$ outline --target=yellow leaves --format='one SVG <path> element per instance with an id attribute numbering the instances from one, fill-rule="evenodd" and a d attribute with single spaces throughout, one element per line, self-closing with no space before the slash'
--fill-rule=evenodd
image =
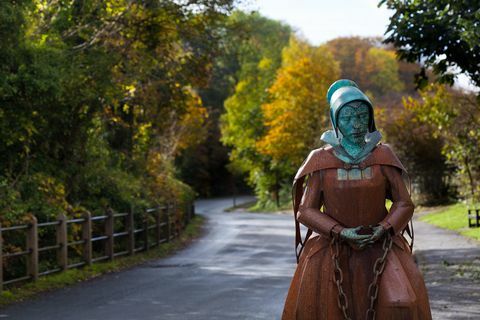
<path id="1" fill-rule="evenodd" d="M 36 1 L 35 6 L 36 10 L 41 11 L 45 10 L 45 8 L 46 10 L 48 5 L 47 1 L 43 0 L 38 0 L 40 1 Z"/>
<path id="2" fill-rule="evenodd" d="M 276 79 L 269 90 L 271 101 L 261 106 L 264 117 L 264 124 L 267 130 L 263 137 L 256 144 L 256 148 L 259 153 L 270 156 L 277 162 L 285 161 L 295 165 L 301 162 L 310 149 L 316 147 L 318 138 L 328 125 L 328 107 L 325 96 L 327 89 L 339 76 L 339 66 L 326 47 L 313 47 L 302 41 L 292 37 L 289 48 L 284 48 L 282 66 L 278 71 Z"/>
<path id="3" fill-rule="evenodd" d="M 48 175 L 44 173 L 35 173 L 32 177 L 32 179 L 37 186 L 37 190 L 39 194 L 43 195 L 48 204 L 58 209 L 58 213 L 63 210 L 67 210 L 68 206 L 68 202 L 66 200 L 66 195 L 65 186 L 58 180 L 52 176 Z"/>
<path id="4" fill-rule="evenodd" d="M 289 41 L 289 45 L 283 49 L 282 54 L 282 67 L 286 67 L 286 66 L 297 63 L 299 58 L 308 56 L 313 48 L 307 42 L 296 37 L 292 35 Z"/>
<path id="5" fill-rule="evenodd" d="M 265 57 L 261 59 L 258 65 L 258 68 L 261 70 L 266 70 L 272 67 L 273 63 L 274 62 L 270 59 Z"/>
<path id="6" fill-rule="evenodd" d="M 207 109 L 202 104 L 201 98 L 193 93 L 188 102 L 186 113 L 180 118 L 179 124 L 177 152 L 202 142 L 206 138 L 207 128 L 205 125 L 208 114 Z"/>
<path id="7" fill-rule="evenodd" d="M 135 96 L 136 89 L 135 85 L 131 84 L 133 85 L 128 85 L 124 86 L 124 89 L 128 96 L 133 97 Z"/>
<path id="8" fill-rule="evenodd" d="M 133 138 L 135 143 L 134 142 L 134 147 L 135 153 L 140 155 L 143 156 L 143 152 L 147 149 L 148 142 L 149 142 L 152 125 L 152 124 L 147 122 L 147 123 L 138 124 L 136 127 L 136 131 Z"/>
<path id="9" fill-rule="evenodd" d="M 246 88 L 248 84 L 247 81 L 242 80 L 244 81 L 239 81 L 237 85 L 236 86 L 236 91 L 239 92 L 244 91 Z"/>
<path id="10" fill-rule="evenodd" d="M 111 0 L 106 2 L 106 13 L 107 13 L 111 16 L 117 16 L 119 15 L 127 9 L 128 5 L 128 3 L 124 0 Z"/>
<path id="11" fill-rule="evenodd" d="M 401 91 L 403 88 L 403 84 L 400 80 L 398 72 L 399 66 L 394 52 L 379 48 L 373 47 L 369 49 L 365 58 L 365 71 L 368 75 L 367 81 L 369 87 L 382 94 L 392 91 Z"/>
<path id="12" fill-rule="evenodd" d="M 379 46 L 381 39 L 353 37 L 347 37 L 345 38 L 339 38 L 329 41 L 327 44 L 334 54 L 334 58 L 339 60 L 343 78 L 351 79 L 358 83 L 364 92 L 369 91 L 378 97 L 389 95 L 393 92 L 399 92 L 405 89 L 405 79 L 406 74 L 413 75 L 417 70 L 417 65 L 403 63 L 401 65 L 397 60 L 395 52 Z M 408 90 L 413 90 L 410 84 Z M 407 81 L 411 81 L 410 77 Z"/>

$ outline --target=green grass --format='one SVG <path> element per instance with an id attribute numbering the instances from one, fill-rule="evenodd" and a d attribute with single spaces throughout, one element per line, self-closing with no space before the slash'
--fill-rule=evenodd
<path id="1" fill-rule="evenodd" d="M 247 202 L 230 207 L 224 210 L 226 212 L 231 212 L 235 211 L 240 210 L 244 212 L 259 213 L 271 213 L 287 211 L 292 211 L 292 205 L 291 201 L 281 202 L 279 208 L 274 201 L 270 201 L 266 202 L 267 203 L 262 203 L 256 200 L 251 201 Z"/>
<path id="2" fill-rule="evenodd" d="M 21 301 L 43 292 L 65 287 L 79 282 L 94 278 L 107 273 L 114 272 L 122 270 L 139 265 L 148 261 L 164 257 L 183 247 L 201 234 L 204 218 L 197 215 L 190 222 L 179 238 L 175 239 L 168 243 L 165 243 L 148 251 L 131 256 L 119 258 L 109 262 L 98 263 L 79 269 L 72 269 L 64 272 L 43 277 L 34 282 L 30 282 L 18 287 L 7 288 L 0 293 L 0 306 L 8 305 L 14 302 Z"/>
<path id="3" fill-rule="evenodd" d="M 468 228 L 467 205 L 460 203 L 455 204 L 447 206 L 439 210 L 425 215 L 420 218 L 420 220 L 431 224 L 437 226 L 441 228 L 453 230 L 463 235 L 480 241 L 480 228 Z"/>
<path id="4" fill-rule="evenodd" d="M 261 204 L 261 203 L 257 201 L 249 206 L 247 209 L 248 212 L 259 213 L 267 213 L 285 211 L 291 211 L 292 209 L 292 203 L 291 201 L 281 202 L 279 207 L 274 201 L 269 201 L 266 203 Z"/>
<path id="5" fill-rule="evenodd" d="M 224 209 L 225 212 L 232 212 L 238 210 L 247 210 L 251 207 L 257 203 L 257 201 L 255 200 L 251 200 L 253 201 L 250 201 L 238 204 L 234 206 Z"/>

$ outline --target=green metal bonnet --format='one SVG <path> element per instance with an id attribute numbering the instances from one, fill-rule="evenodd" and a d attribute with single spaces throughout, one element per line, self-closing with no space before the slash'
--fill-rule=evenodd
<path id="1" fill-rule="evenodd" d="M 333 128 L 337 133 L 337 122 L 338 114 L 341 108 L 347 104 L 354 101 L 362 101 L 369 107 L 370 111 L 370 115 L 369 132 L 373 132 L 376 131 L 372 104 L 368 97 L 360 90 L 355 82 L 351 80 L 346 79 L 342 79 L 334 82 L 330 87 L 327 92 L 327 100 L 330 106 L 330 116 Z"/>

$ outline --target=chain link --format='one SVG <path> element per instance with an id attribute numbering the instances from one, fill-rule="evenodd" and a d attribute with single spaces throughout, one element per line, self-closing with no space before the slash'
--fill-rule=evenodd
<path id="1" fill-rule="evenodd" d="M 344 291 L 342 286 L 343 282 L 343 273 L 340 267 L 338 259 L 339 253 L 339 241 L 336 241 L 335 237 L 333 237 L 330 244 L 330 248 L 331 252 L 332 260 L 334 267 L 334 275 L 335 281 L 338 291 L 337 301 L 338 305 L 342 312 L 344 316 L 345 320 L 352 320 L 348 315 L 348 302 L 347 297 Z"/>
<path id="2" fill-rule="evenodd" d="M 388 232 L 384 239 L 382 246 L 383 251 L 383 255 L 375 261 L 373 269 L 374 277 L 371 284 L 369 286 L 368 291 L 368 295 L 370 299 L 370 303 L 369 308 L 366 313 L 366 320 L 374 320 L 376 314 L 375 307 L 375 303 L 378 297 L 378 281 L 380 276 L 383 272 L 386 264 L 386 259 L 389 252 L 392 246 L 393 241 L 391 236 Z"/>
<path id="3" fill-rule="evenodd" d="M 374 277 L 368 288 L 369 306 L 368 310 L 366 312 L 366 320 L 374 320 L 376 315 L 375 307 L 375 303 L 378 297 L 378 281 L 385 268 L 387 256 L 392 246 L 393 241 L 391 235 L 387 233 L 387 234 L 384 238 L 382 246 L 383 252 L 382 256 L 376 259 L 373 268 Z M 348 314 L 348 300 L 342 286 L 343 282 L 343 273 L 339 264 L 339 240 L 333 237 L 330 243 L 330 248 L 332 260 L 334 267 L 334 278 L 338 291 L 337 302 L 339 307 L 343 314 L 345 320 L 351 320 Z"/>

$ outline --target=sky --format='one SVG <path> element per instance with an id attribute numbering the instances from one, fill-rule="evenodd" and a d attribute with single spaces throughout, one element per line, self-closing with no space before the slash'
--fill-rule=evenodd
<path id="1" fill-rule="evenodd" d="M 272 19 L 283 21 L 293 27 L 297 34 L 301 35 L 314 45 L 319 45 L 337 37 L 358 36 L 370 37 L 371 36 L 383 36 L 389 23 L 389 18 L 394 13 L 390 10 L 386 9 L 385 5 L 378 7 L 379 0 L 245 0 L 242 6 L 244 10 L 251 10 L 258 11 L 263 15 Z M 478 91 L 479 89 L 472 85 L 468 78 L 461 74 L 456 81 L 456 86 L 466 90 Z"/>
<path id="2" fill-rule="evenodd" d="M 384 6 L 377 8 L 378 0 L 264 0 L 250 0 L 246 5 L 247 7 L 258 11 L 262 14 L 270 18 L 283 21 L 295 28 L 300 35 L 302 35 L 314 45 L 318 45 L 334 38 L 341 36 L 382 36 L 386 30 L 392 12 L 388 10 Z"/>

